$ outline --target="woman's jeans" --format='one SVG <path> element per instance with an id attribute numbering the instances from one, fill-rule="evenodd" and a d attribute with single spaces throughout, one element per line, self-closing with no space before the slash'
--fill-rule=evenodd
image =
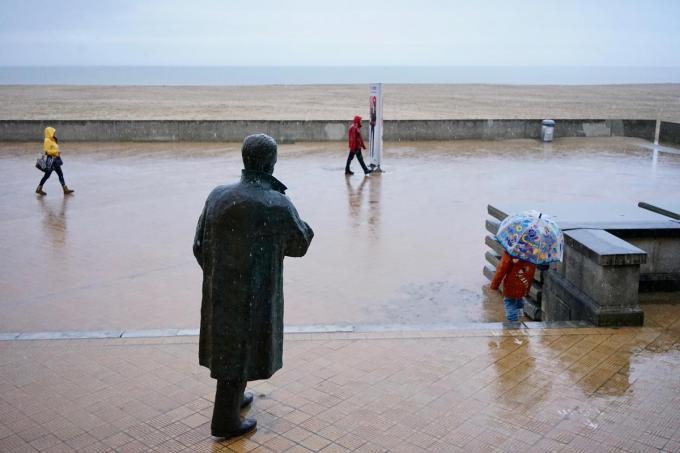
<path id="1" fill-rule="evenodd" d="M 51 175 L 52 171 L 56 172 L 58 176 L 60 182 L 63 187 L 65 184 L 65 182 L 62 170 L 61 169 L 61 165 L 55 164 L 53 164 L 52 167 L 46 170 L 44 175 L 39 184 L 42 187 Z"/>
<path id="2" fill-rule="evenodd" d="M 505 297 L 503 301 L 504 303 L 506 318 L 507 321 L 516 322 L 521 318 L 524 304 L 524 298 L 515 298 Z"/>

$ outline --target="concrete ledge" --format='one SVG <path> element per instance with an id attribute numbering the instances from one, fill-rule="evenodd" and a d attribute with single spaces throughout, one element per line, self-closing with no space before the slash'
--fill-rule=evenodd
<path id="1" fill-rule="evenodd" d="M 562 276 L 550 270 L 545 276 L 543 291 L 547 296 L 543 299 L 544 311 L 547 315 L 547 321 L 563 321 L 568 320 L 589 322 L 599 327 L 614 326 L 641 326 L 644 321 L 644 314 L 640 306 L 602 306 Z"/>
<path id="2" fill-rule="evenodd" d="M 486 259 L 492 266 L 497 267 L 499 262 L 500 262 L 500 255 L 497 254 L 491 251 L 487 251 L 486 253 L 485 251 L 485 257 Z"/>
<path id="3" fill-rule="evenodd" d="M 499 256 L 501 256 L 504 250 L 502 246 L 493 236 L 489 235 L 488 234 L 485 238 L 485 244 L 490 248 Z"/>
<path id="4" fill-rule="evenodd" d="M 478 331 L 487 331 L 494 336 L 500 331 L 509 329 L 580 328 L 593 326 L 584 322 L 564 322 L 545 324 L 530 322 L 523 323 L 485 322 L 481 323 L 469 322 L 462 323 L 410 324 L 369 324 L 347 325 L 301 325 L 284 327 L 284 333 L 294 335 L 299 334 L 303 337 L 307 334 L 370 334 L 412 332 L 418 333 L 433 332 Z M 162 329 L 140 330 L 106 331 L 88 331 L 0 333 L 0 341 L 57 340 L 90 339 L 108 339 L 161 338 L 191 336 L 199 336 L 199 328 L 194 329 Z"/>
<path id="5" fill-rule="evenodd" d="M 504 220 L 504 219 L 510 214 L 505 212 L 498 207 L 494 205 L 487 205 L 487 213 L 494 218 L 499 220 L 500 221 Z"/>
<path id="6" fill-rule="evenodd" d="M 494 235 L 497 233 L 501 222 L 494 220 L 490 219 L 486 219 L 485 224 L 486 230 Z"/>
<path id="7" fill-rule="evenodd" d="M 342 332 L 355 332 L 355 327 L 351 325 L 296 325 L 294 326 L 284 326 L 284 333 L 319 333 Z"/>
<path id="8" fill-rule="evenodd" d="M 642 264 L 646 262 L 647 258 L 646 252 L 603 230 L 577 229 L 564 232 L 565 244 L 573 248 L 593 260 L 598 264 L 602 266 L 612 266 Z"/>
<path id="9" fill-rule="evenodd" d="M 71 331 L 49 332 L 27 332 L 21 333 L 14 339 L 19 340 L 53 340 L 76 339 L 101 338 L 119 338 L 123 335 L 123 331 L 117 330 L 108 330 L 104 331 Z"/>
<path id="10" fill-rule="evenodd" d="M 166 337 L 177 336 L 179 329 L 154 329 L 152 330 L 130 330 L 122 332 L 121 338 L 139 338 L 162 337 Z"/>
<path id="11" fill-rule="evenodd" d="M 18 339 L 21 334 L 16 332 L 9 332 L 5 333 L 0 333 L 0 341 L 3 341 L 14 340 Z"/>
<path id="12" fill-rule="evenodd" d="M 60 139 L 64 141 L 192 141 L 217 142 L 241 142 L 246 135 L 257 132 L 267 133 L 282 143 L 301 141 L 345 141 L 350 120 L 336 120 L 161 120 L 0 120 L 0 141 L 40 141 L 47 125 L 58 128 Z M 384 139 L 388 141 L 417 141 L 434 140 L 539 138 L 542 119 L 480 119 L 472 120 L 384 120 Z M 619 120 L 591 119 L 563 119 L 556 122 L 555 137 L 595 137 L 626 136 L 653 140 L 656 122 L 652 120 L 623 119 Z M 363 133 L 368 134 L 368 127 L 364 127 Z"/>
<path id="13" fill-rule="evenodd" d="M 556 328 L 560 329 L 569 328 L 577 328 L 592 327 L 592 324 L 584 321 L 555 321 L 549 322 L 546 321 L 542 322 L 525 322 L 524 324 L 530 329 L 549 329 Z"/>
<path id="14" fill-rule="evenodd" d="M 492 267 L 486 264 L 483 268 L 482 272 L 485 277 L 489 280 L 491 281 L 493 278 L 495 274 L 495 268 Z"/>

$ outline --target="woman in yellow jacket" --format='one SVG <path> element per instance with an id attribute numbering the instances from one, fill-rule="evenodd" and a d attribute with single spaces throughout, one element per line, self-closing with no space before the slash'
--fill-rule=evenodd
<path id="1" fill-rule="evenodd" d="M 48 156 L 48 164 L 45 173 L 36 190 L 36 193 L 42 196 L 47 194 L 43 190 L 43 186 L 54 170 L 57 174 L 65 195 L 73 193 L 74 191 L 68 188 L 65 182 L 61 167 L 63 164 L 60 153 L 56 131 L 53 127 L 46 127 L 44 131 L 44 151 L 46 156 Z"/>

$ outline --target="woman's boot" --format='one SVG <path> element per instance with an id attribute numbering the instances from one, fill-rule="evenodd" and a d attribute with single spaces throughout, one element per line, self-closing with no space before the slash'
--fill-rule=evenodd
<path id="1" fill-rule="evenodd" d="M 70 194 L 74 192 L 75 191 L 70 189 L 65 185 L 63 185 L 63 193 L 66 195 Z"/>
<path id="2" fill-rule="evenodd" d="M 40 195 L 42 196 L 46 195 L 46 192 L 42 191 L 43 187 L 42 185 L 39 185 L 36 190 L 35 192 Z"/>

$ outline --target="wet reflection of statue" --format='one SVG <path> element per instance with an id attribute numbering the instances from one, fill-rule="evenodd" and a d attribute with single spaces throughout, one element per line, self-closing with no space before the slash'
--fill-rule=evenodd
<path id="1" fill-rule="evenodd" d="M 248 405 L 252 400 L 252 394 L 243 394 L 247 381 L 270 378 L 282 365 L 283 329 L 283 292 L 282 269 L 284 256 L 304 256 L 313 237 L 313 231 L 299 216 L 291 201 L 284 194 L 286 187 L 272 175 L 277 155 L 277 143 L 270 137 L 262 133 L 246 137 L 242 147 L 244 168 L 240 182 L 232 185 L 216 187 L 210 194 L 198 222 L 193 248 L 195 256 L 203 271 L 203 289 L 199 351 L 199 363 L 209 368 L 212 377 L 218 380 L 211 430 L 213 435 L 219 437 L 235 437 L 253 429 L 256 423 L 253 419 L 240 420 L 240 408 Z"/>

